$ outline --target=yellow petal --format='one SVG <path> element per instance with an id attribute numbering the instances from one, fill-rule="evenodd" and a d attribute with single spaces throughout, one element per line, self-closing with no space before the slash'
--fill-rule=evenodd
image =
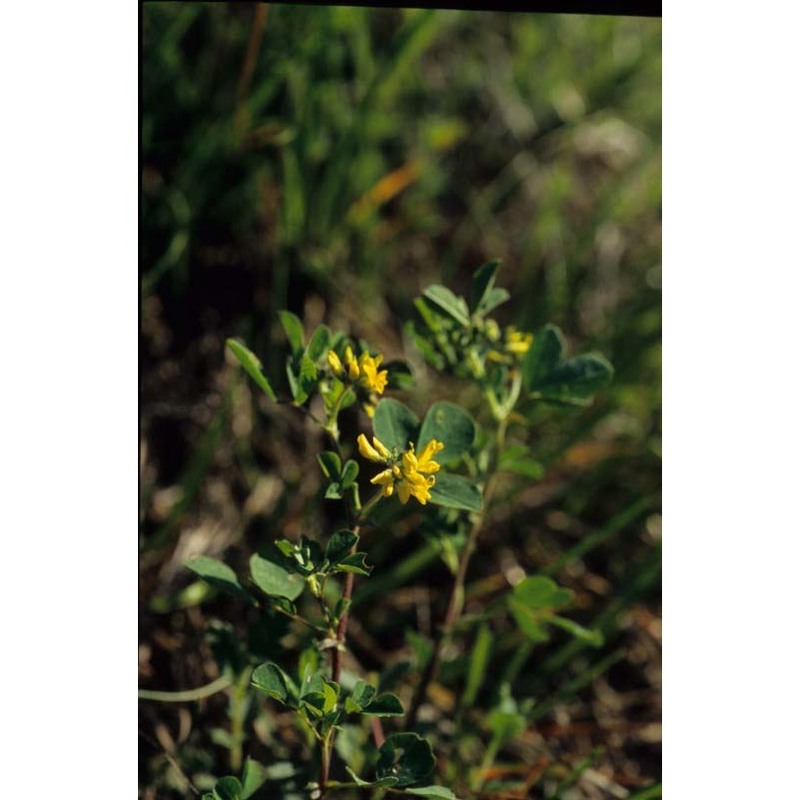
<path id="1" fill-rule="evenodd" d="M 421 472 L 436 472 L 440 469 L 440 465 L 431 459 L 444 449 L 444 443 L 432 438 L 425 446 L 421 452 L 417 457 L 417 470 Z"/>
<path id="2" fill-rule="evenodd" d="M 383 462 L 384 460 L 379 451 L 372 447 L 367 440 L 365 435 L 363 433 L 358 436 L 357 441 L 359 451 L 362 456 L 370 460 L 378 462 Z"/>
<path id="3" fill-rule="evenodd" d="M 359 376 L 359 366 L 353 354 L 351 347 L 348 345 L 345 350 L 344 356 L 348 371 L 349 378 L 352 380 L 356 380 Z"/>
<path id="4" fill-rule="evenodd" d="M 373 484 L 385 486 L 394 484 L 393 474 L 391 469 L 387 469 L 372 478 L 370 482 Z"/>
<path id="5" fill-rule="evenodd" d="M 373 444 L 375 448 L 381 456 L 385 459 L 391 458 L 391 452 L 386 447 L 377 437 L 373 436 Z"/>
<path id="6" fill-rule="evenodd" d="M 403 480 L 397 484 L 397 492 L 401 503 L 406 504 L 411 494 L 411 486 L 407 481 Z"/>
<path id="7" fill-rule="evenodd" d="M 337 377 L 343 375 L 343 367 L 340 359 L 336 352 L 332 350 L 329 350 L 327 356 L 327 360 L 330 367 L 333 372 Z"/>

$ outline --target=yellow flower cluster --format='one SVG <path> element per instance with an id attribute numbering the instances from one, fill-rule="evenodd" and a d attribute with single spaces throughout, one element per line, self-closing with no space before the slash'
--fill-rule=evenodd
<path id="1" fill-rule="evenodd" d="M 515 326 L 509 326 L 506 330 L 506 339 L 505 348 L 507 352 L 519 355 L 524 355 L 529 349 L 533 341 L 533 333 L 524 333 L 516 330 Z"/>
<path id="2" fill-rule="evenodd" d="M 403 505 L 412 496 L 424 505 L 430 498 L 430 490 L 436 482 L 433 473 L 439 472 L 440 465 L 432 458 L 445 448 L 442 442 L 432 439 L 427 443 L 419 454 L 415 454 L 414 445 L 409 442 L 409 448 L 399 456 L 394 456 L 375 436 L 371 446 L 363 433 L 357 439 L 360 454 L 367 459 L 387 465 L 386 469 L 371 479 L 371 483 L 381 486 L 384 497 L 391 496 L 396 488 L 398 497 Z"/>
<path id="3" fill-rule="evenodd" d="M 370 400 L 364 404 L 365 410 L 370 417 L 374 414 L 376 396 L 383 394 L 388 382 L 388 370 L 378 370 L 383 360 L 383 355 L 372 356 L 366 352 L 362 353 L 357 360 L 349 344 L 344 351 L 344 365 L 336 352 L 330 349 L 327 356 L 328 363 L 334 375 L 341 379 L 346 379 L 370 393 Z"/>
<path id="4" fill-rule="evenodd" d="M 533 334 L 518 331 L 514 326 L 508 326 L 505 331 L 505 339 L 502 353 L 494 349 L 488 351 L 487 356 L 492 361 L 503 363 L 512 363 L 508 356 L 524 356 L 530 348 L 533 341 Z"/>

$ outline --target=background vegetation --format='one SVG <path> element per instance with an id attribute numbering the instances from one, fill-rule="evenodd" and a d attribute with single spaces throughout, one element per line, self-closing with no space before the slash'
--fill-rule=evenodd
<path id="1" fill-rule="evenodd" d="M 488 674 L 500 676 L 514 664 L 514 695 L 535 699 L 530 723 L 501 748 L 486 796 L 588 798 L 661 796 L 648 788 L 660 778 L 660 20 L 616 17 L 276 5 L 174 3 L 143 5 L 142 189 L 140 683 L 145 690 L 178 691 L 208 684 L 220 675 L 220 643 L 229 633 L 213 620 L 238 619 L 233 632 L 244 639 L 253 620 L 232 599 L 210 595 L 182 563 L 203 553 L 239 566 L 263 542 L 326 526 L 315 440 L 301 417 L 258 396 L 224 351 L 225 338 L 239 335 L 260 355 L 272 380 L 280 386 L 284 341 L 275 312 L 288 307 L 310 328 L 321 321 L 366 338 L 387 356 L 411 359 L 419 390 L 433 401 L 458 389 L 433 383 L 405 337 L 402 320 L 414 316 L 412 300 L 428 282 L 446 283 L 463 295 L 474 269 L 491 258 L 504 259 L 498 282 L 513 294 L 497 316 L 530 330 L 550 320 L 565 330 L 574 351 L 599 350 L 616 366 L 615 382 L 586 410 L 532 412 L 536 465 L 527 479 L 507 485 L 509 501 L 489 521 L 469 574 L 466 611 L 476 614 L 521 574 L 549 573 L 577 592 L 579 621 L 605 632 L 602 649 L 583 648 L 565 636 L 524 652 L 511 630 L 493 630 Z M 212 775 L 225 775 L 242 752 L 274 767 L 298 746 L 270 706 L 247 703 L 231 689 L 188 704 L 141 701 L 141 797 L 188 797 Z M 374 576 L 356 594 L 358 624 L 350 627 L 352 651 L 366 670 L 381 670 L 414 647 L 413 631 L 429 635 L 443 614 L 450 572 L 410 523 L 396 539 L 368 542 Z M 487 713 L 495 699 L 488 684 L 476 696 L 470 719 L 474 733 L 455 745 L 479 762 L 489 739 Z M 440 720 L 450 717 L 465 677 L 463 652 L 454 652 L 445 666 L 435 699 Z"/>

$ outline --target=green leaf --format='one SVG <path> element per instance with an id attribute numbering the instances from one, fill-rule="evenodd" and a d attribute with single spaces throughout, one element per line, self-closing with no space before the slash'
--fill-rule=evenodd
<path id="1" fill-rule="evenodd" d="M 500 265 L 500 260 L 496 259 L 486 263 L 476 270 L 472 277 L 471 285 L 470 306 L 473 311 L 476 311 L 487 292 L 493 287 L 496 273 Z"/>
<path id="2" fill-rule="evenodd" d="M 449 789 L 445 787 L 436 785 L 425 786 L 427 787 L 413 788 L 409 788 L 405 789 L 405 793 L 409 794 L 437 800 L 458 800 L 455 794 Z"/>
<path id="3" fill-rule="evenodd" d="M 247 373 L 255 382 L 267 395 L 271 400 L 276 401 L 276 395 L 274 391 L 262 371 L 262 366 L 260 360 L 244 345 L 233 339 L 230 338 L 226 340 L 227 347 L 231 350 Z"/>
<path id="4" fill-rule="evenodd" d="M 545 642 L 549 637 L 545 625 L 552 620 L 555 610 L 569 603 L 573 595 L 571 591 L 558 586 L 551 578 L 544 576 L 530 576 L 516 585 L 508 599 L 508 606 L 521 631 L 534 642 Z"/>
<path id="5" fill-rule="evenodd" d="M 419 421 L 413 411 L 402 403 L 392 398 L 384 398 L 377 403 L 373 419 L 373 430 L 378 439 L 389 449 L 396 448 L 399 452 L 407 449 L 408 443 L 416 441 L 419 425 Z"/>
<path id="6" fill-rule="evenodd" d="M 233 569 L 217 559 L 207 556 L 198 556 L 186 562 L 185 566 L 215 588 L 233 595 L 250 599 L 250 595 L 240 583 Z"/>
<path id="7" fill-rule="evenodd" d="M 323 688 L 324 700 L 323 713 L 327 714 L 334 710 L 337 704 L 339 695 L 339 685 L 332 681 L 325 681 Z"/>
<path id="8" fill-rule="evenodd" d="M 336 566 L 336 571 L 344 571 L 369 576 L 373 567 L 366 564 L 366 553 L 362 552 L 357 552 L 340 560 Z"/>
<path id="9" fill-rule="evenodd" d="M 428 287 L 423 291 L 423 295 L 435 305 L 464 327 L 469 327 L 470 323 L 469 314 L 469 310 L 466 303 L 463 298 L 456 296 L 449 288 L 436 284 Z"/>
<path id="10" fill-rule="evenodd" d="M 358 540 L 358 536 L 348 529 L 342 529 L 333 533 L 327 543 L 325 549 L 325 557 L 332 566 L 339 564 L 341 560 L 348 556 L 349 552 Z"/>
<path id="11" fill-rule="evenodd" d="M 483 623 L 478 630 L 476 640 L 471 652 L 467 675 L 467 680 L 461 702 L 464 708 L 470 708 L 476 699 L 478 691 L 483 683 L 490 658 L 493 638 L 489 624 Z"/>
<path id="12" fill-rule="evenodd" d="M 613 376 L 613 366 L 602 356 L 595 353 L 584 354 L 565 360 L 563 356 L 565 345 L 563 336 L 557 327 L 549 325 L 534 336 L 533 343 L 523 359 L 523 384 L 527 391 L 542 399 L 581 405 L 585 405 L 594 393 L 608 384 Z"/>
<path id="13" fill-rule="evenodd" d="M 522 363 L 523 385 L 528 391 L 532 391 L 560 362 L 565 348 L 565 341 L 560 329 L 553 325 L 546 325 L 541 331 L 535 334 L 532 344 L 525 355 Z"/>
<path id="14" fill-rule="evenodd" d="M 435 759 L 430 745 L 426 740 L 414 733 L 397 733 L 389 736 L 379 750 L 379 757 L 376 767 L 376 775 L 378 779 L 393 777 L 397 779 L 397 786 L 407 786 L 425 779 L 435 769 Z"/>
<path id="15" fill-rule="evenodd" d="M 266 781 L 268 777 L 267 770 L 263 765 L 249 757 L 245 761 L 242 778 L 242 796 L 243 800 L 248 800 Z"/>
<path id="16" fill-rule="evenodd" d="M 325 325 L 321 323 L 314 331 L 305 352 L 311 361 L 315 363 L 327 352 L 331 339 L 331 333 L 329 328 Z"/>
<path id="17" fill-rule="evenodd" d="M 362 679 L 358 679 L 350 695 L 345 702 L 345 707 L 348 713 L 358 713 L 374 699 L 377 690 Z"/>
<path id="18" fill-rule="evenodd" d="M 325 476 L 334 481 L 339 481 L 341 477 L 341 460 L 337 453 L 330 451 L 324 451 L 318 455 L 318 460 Z"/>
<path id="19" fill-rule="evenodd" d="M 590 353 L 570 358 L 544 377 L 532 387 L 531 391 L 540 394 L 546 399 L 567 400 L 586 400 L 599 390 L 609 384 L 613 376 L 613 367 L 602 355 Z"/>
<path id="20" fill-rule="evenodd" d="M 217 800 L 243 800 L 242 787 L 238 779 L 232 776 L 227 776 L 220 779 L 215 785 L 213 791 L 214 795 Z"/>
<path id="21" fill-rule="evenodd" d="M 405 713 L 402 704 L 396 695 L 389 693 L 384 693 L 379 695 L 362 708 L 362 713 L 373 716 L 384 717 L 401 716 Z"/>
<path id="22" fill-rule="evenodd" d="M 478 312 L 482 314 L 487 314 L 496 307 L 505 302 L 510 298 L 510 293 L 505 288 L 497 287 L 488 291 L 484 297 L 478 308 Z"/>
<path id="23" fill-rule="evenodd" d="M 435 475 L 436 481 L 430 492 L 430 503 L 446 507 L 471 511 L 480 511 L 482 504 L 482 496 L 479 490 L 464 477 L 441 472 Z"/>
<path id="24" fill-rule="evenodd" d="M 298 355 L 304 350 L 304 332 L 301 320 L 291 312 L 287 310 L 279 310 L 278 314 L 280 322 L 286 334 L 293 355 Z"/>
<path id="25" fill-rule="evenodd" d="M 256 585 L 266 594 L 270 596 L 284 597 L 292 601 L 296 600 L 302 593 L 307 583 L 297 574 L 288 571 L 278 564 L 255 553 L 250 558 L 250 568 L 251 576 Z"/>
<path id="26" fill-rule="evenodd" d="M 418 439 L 417 453 L 433 438 L 444 443 L 445 447 L 435 458 L 438 463 L 445 464 L 459 457 L 471 447 L 474 441 L 476 433 L 476 427 L 472 418 L 466 411 L 456 404 L 445 401 L 435 402 L 429 409 L 422 424 Z"/>
<path id="27" fill-rule="evenodd" d="M 273 662 L 265 662 L 254 670 L 251 679 L 251 684 L 258 690 L 279 701 L 293 708 L 298 708 L 299 691 L 293 682 L 285 672 Z"/>
<path id="28" fill-rule="evenodd" d="M 342 471 L 341 480 L 342 485 L 345 489 L 354 482 L 359 472 L 359 466 L 357 462 L 351 459 L 349 459 L 345 464 Z"/>
<path id="29" fill-rule="evenodd" d="M 300 403 L 304 402 L 307 397 L 315 387 L 317 383 L 317 369 L 314 361 L 305 353 L 301 356 L 298 378 L 300 387 L 305 395 L 301 400 L 298 395 L 294 398 L 296 402 Z"/>

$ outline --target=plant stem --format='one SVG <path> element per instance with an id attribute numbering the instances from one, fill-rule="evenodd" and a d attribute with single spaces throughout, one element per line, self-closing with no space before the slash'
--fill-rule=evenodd
<path id="1" fill-rule="evenodd" d="M 478 537 L 487 513 L 489 502 L 494 488 L 497 460 L 504 445 L 507 425 L 507 416 L 499 420 L 495 438 L 496 444 L 492 464 L 489 470 L 483 500 L 483 509 L 475 518 L 462 551 L 444 619 L 435 639 L 433 652 L 414 694 L 405 723 L 406 729 L 410 730 L 415 725 L 419 710 L 427 694 L 429 686 L 436 680 L 440 668 L 444 644 L 449 639 L 462 611 L 464 599 L 464 585 L 469 564 L 477 543 Z"/>

